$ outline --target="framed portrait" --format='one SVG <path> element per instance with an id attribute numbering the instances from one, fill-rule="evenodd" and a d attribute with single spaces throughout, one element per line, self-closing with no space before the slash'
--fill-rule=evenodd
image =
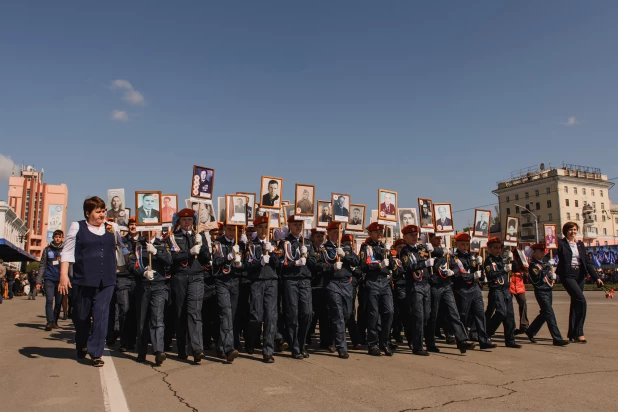
<path id="1" fill-rule="evenodd" d="M 282 200 L 281 203 L 282 206 L 287 205 L 291 204 L 290 203 L 290 201 L 288 200 Z"/>
<path id="2" fill-rule="evenodd" d="M 217 200 L 217 213 L 218 221 L 224 223 L 226 220 L 226 208 L 225 197 L 218 197 Z"/>
<path id="3" fill-rule="evenodd" d="M 186 199 L 185 202 L 186 207 L 193 209 L 197 213 L 198 217 L 198 229 L 209 229 L 217 227 L 217 220 L 214 208 L 211 200 L 200 201 L 200 202 L 191 201 L 191 199 Z"/>
<path id="4" fill-rule="evenodd" d="M 520 229 L 519 222 L 519 217 L 513 216 L 507 216 L 506 220 L 504 240 L 506 242 L 511 242 L 518 243 L 519 227 Z"/>
<path id="5" fill-rule="evenodd" d="M 261 200 L 260 207 L 267 208 L 279 208 L 281 205 L 281 196 L 283 192 L 283 178 L 278 177 L 266 176 L 262 176 L 261 181 L 261 185 L 260 198 Z"/>
<path id="6" fill-rule="evenodd" d="M 192 197 L 207 199 L 212 199 L 212 195 L 214 186 L 214 169 L 202 166 L 194 165 L 192 177 L 191 196 Z"/>
<path id="7" fill-rule="evenodd" d="M 317 205 L 318 203 L 318 212 L 317 227 L 326 227 L 333 220 L 332 215 L 331 202 L 327 200 L 318 200 Z"/>
<path id="8" fill-rule="evenodd" d="M 371 214 L 370 223 L 373 223 L 378 221 L 378 211 L 376 210 L 371 210 Z"/>
<path id="9" fill-rule="evenodd" d="M 398 208 L 398 223 L 400 231 L 405 227 L 409 225 L 414 225 L 418 226 L 417 213 L 416 208 Z"/>
<path id="10" fill-rule="evenodd" d="M 474 253 L 479 253 L 481 249 L 481 240 L 480 238 L 472 237 L 470 243 L 470 251 Z"/>
<path id="11" fill-rule="evenodd" d="M 313 216 L 315 211 L 314 212 L 315 196 L 315 186 L 308 184 L 298 184 L 297 182 L 295 189 L 295 195 L 296 215 L 301 216 Z"/>
<path id="12" fill-rule="evenodd" d="M 178 194 L 162 194 L 162 204 L 161 215 L 162 223 L 171 223 L 174 215 L 178 210 Z"/>
<path id="13" fill-rule="evenodd" d="M 226 194 L 226 224 L 231 225 L 247 225 L 247 211 L 248 197 L 243 195 L 236 195 Z"/>
<path id="14" fill-rule="evenodd" d="M 130 216 L 126 214 L 125 205 L 126 207 L 125 193 L 125 189 L 109 189 L 107 192 L 107 209 L 106 218 L 113 218 L 116 223 L 120 226 L 128 226 L 128 220 Z"/>
<path id="15" fill-rule="evenodd" d="M 295 205 L 293 204 L 290 204 L 282 206 L 283 214 L 283 221 L 286 222 L 289 217 L 295 214 Z"/>
<path id="16" fill-rule="evenodd" d="M 489 237 L 490 226 L 491 218 L 491 211 L 489 210 L 475 209 L 475 215 L 473 231 L 472 237 Z"/>
<path id="17" fill-rule="evenodd" d="M 127 217 L 127 221 L 132 215 L 132 209 L 130 208 L 125 208 L 125 212 Z"/>
<path id="18" fill-rule="evenodd" d="M 380 220 L 384 220 L 393 222 L 397 222 L 397 192 L 383 189 L 378 189 L 378 209 L 379 213 L 378 218 Z"/>
<path id="19" fill-rule="evenodd" d="M 135 204 L 137 208 L 136 221 L 136 225 L 149 226 L 162 224 L 160 211 L 162 207 L 161 202 L 161 191 L 135 191 Z"/>
<path id="20" fill-rule="evenodd" d="M 363 232 L 365 227 L 365 217 L 366 205 L 362 204 L 350 204 L 351 215 L 349 221 L 346 226 L 346 231 L 356 231 Z"/>
<path id="21" fill-rule="evenodd" d="M 245 192 L 236 192 L 236 195 L 242 195 L 247 197 L 248 198 L 247 209 L 247 221 L 249 222 L 254 220 L 255 210 L 255 206 L 254 208 L 256 195 L 255 193 Z"/>
<path id="22" fill-rule="evenodd" d="M 436 232 L 452 232 L 454 229 L 453 219 L 452 212 L 452 208 L 450 203 L 434 203 L 435 228 Z"/>
<path id="23" fill-rule="evenodd" d="M 271 212 L 267 212 L 270 217 L 270 228 L 280 228 L 281 226 L 281 212 L 272 211 Z"/>
<path id="24" fill-rule="evenodd" d="M 546 248 L 551 249 L 556 249 L 558 248 L 556 235 L 556 225 L 554 224 L 543 224 L 544 237 L 545 243 Z"/>
<path id="25" fill-rule="evenodd" d="M 434 229 L 433 204 L 432 199 L 422 198 L 418 198 L 418 204 L 420 216 L 420 228 Z"/>
<path id="26" fill-rule="evenodd" d="M 332 221 L 346 223 L 348 223 L 349 219 L 350 195 L 346 194 L 332 192 L 331 196 L 332 202 L 331 200 Z"/>

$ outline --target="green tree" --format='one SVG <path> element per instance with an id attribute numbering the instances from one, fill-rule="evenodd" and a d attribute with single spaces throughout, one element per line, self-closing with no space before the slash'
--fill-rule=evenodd
<path id="1" fill-rule="evenodd" d="M 38 270 L 40 266 L 40 263 L 36 261 L 34 261 L 29 263 L 28 263 L 26 267 L 26 272 L 30 272 L 33 270 L 39 271 Z"/>

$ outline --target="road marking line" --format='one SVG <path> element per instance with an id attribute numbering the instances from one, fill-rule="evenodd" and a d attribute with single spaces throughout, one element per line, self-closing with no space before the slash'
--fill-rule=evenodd
<path id="1" fill-rule="evenodd" d="M 100 368 L 101 387 L 103 392 L 104 404 L 106 412 L 130 412 L 116 369 L 110 352 L 106 349 L 103 355 L 105 365 Z"/>

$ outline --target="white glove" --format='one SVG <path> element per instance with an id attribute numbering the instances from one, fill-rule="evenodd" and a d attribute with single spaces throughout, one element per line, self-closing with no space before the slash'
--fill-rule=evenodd
<path id="1" fill-rule="evenodd" d="M 242 263 L 239 258 L 239 260 L 235 261 L 234 261 L 233 265 L 235 268 L 239 268 L 242 267 Z"/>
<path id="2" fill-rule="evenodd" d="M 264 246 L 266 251 L 269 252 L 269 253 L 274 251 L 274 247 L 273 247 L 272 243 L 268 242 L 266 242 Z"/>
<path id="3" fill-rule="evenodd" d="M 241 262 L 241 256 L 239 255 L 235 255 L 234 260 L 235 263 L 237 263 Z"/>
<path id="4" fill-rule="evenodd" d="M 190 254 L 195 256 L 199 255 L 201 247 L 201 245 L 194 245 L 190 250 Z"/>
<path id="5" fill-rule="evenodd" d="M 481 278 L 481 271 L 478 271 L 474 272 L 474 279 L 477 280 Z"/>
<path id="6" fill-rule="evenodd" d="M 425 261 L 425 266 L 428 267 L 432 267 L 434 264 L 434 260 L 436 259 L 432 258 L 430 258 Z"/>
<path id="7" fill-rule="evenodd" d="M 386 268 L 389 267 L 390 264 L 389 259 L 383 259 L 380 263 L 380 267 L 382 268 Z"/>
<path id="8" fill-rule="evenodd" d="M 454 275 L 454 271 L 453 271 L 449 269 L 446 270 L 447 277 L 455 276 Z"/>
<path id="9" fill-rule="evenodd" d="M 504 266 L 504 270 L 508 272 L 510 272 L 512 269 L 512 265 L 510 264 L 505 264 Z"/>
<path id="10" fill-rule="evenodd" d="M 301 246 L 300 251 L 300 252 L 302 255 L 306 255 L 307 253 L 307 247 L 305 246 Z"/>
<path id="11" fill-rule="evenodd" d="M 146 270 L 144 273 L 144 278 L 151 281 L 154 279 L 154 271 L 150 270 Z"/>
<path id="12" fill-rule="evenodd" d="M 157 249 L 151 243 L 147 243 L 146 246 L 147 252 L 154 255 L 155 254 L 157 253 Z"/>
<path id="13" fill-rule="evenodd" d="M 232 248 L 234 254 L 238 254 L 240 251 L 239 245 L 234 245 Z"/>
<path id="14" fill-rule="evenodd" d="M 246 235 L 246 234 L 243 233 L 241 236 L 240 241 L 241 242 L 246 244 L 247 242 L 248 244 L 248 239 Z"/>
<path id="15" fill-rule="evenodd" d="M 481 266 L 483 263 L 483 258 L 480 256 L 478 256 L 476 257 L 477 265 Z"/>
<path id="16" fill-rule="evenodd" d="M 508 251 L 506 257 L 508 258 L 506 259 L 511 259 L 512 261 L 513 257 L 513 253 L 510 251 Z"/>
<path id="17" fill-rule="evenodd" d="M 234 255 L 233 253 L 229 253 L 227 256 L 227 260 L 229 261 L 233 261 L 234 259 Z"/>
<path id="18" fill-rule="evenodd" d="M 339 262 L 335 262 L 334 266 L 334 270 L 337 271 L 341 269 L 342 267 L 342 262 L 338 261 Z"/>
<path id="19" fill-rule="evenodd" d="M 295 265 L 298 266 L 305 266 L 306 264 L 306 258 L 303 257 L 295 261 Z"/>
<path id="20" fill-rule="evenodd" d="M 386 250 L 391 250 L 392 247 L 392 243 L 386 243 L 385 246 Z"/>
<path id="21" fill-rule="evenodd" d="M 430 253 L 434 251 L 434 249 L 431 243 L 426 243 L 426 249 L 428 253 Z"/>
<path id="22" fill-rule="evenodd" d="M 336 249 L 337 254 L 338 256 L 343 258 L 344 256 L 345 258 L 345 253 L 343 249 L 343 248 L 340 247 Z"/>
<path id="23" fill-rule="evenodd" d="M 262 255 L 261 260 L 262 267 L 268 264 L 269 264 L 270 256 L 268 255 Z"/>
<path id="24" fill-rule="evenodd" d="M 551 266 L 555 266 L 556 265 L 555 261 L 556 260 L 552 258 L 552 259 L 549 260 L 549 263 Z"/>
<path id="25" fill-rule="evenodd" d="M 554 280 L 556 280 L 557 277 L 555 272 L 554 271 L 551 275 L 551 279 Z"/>

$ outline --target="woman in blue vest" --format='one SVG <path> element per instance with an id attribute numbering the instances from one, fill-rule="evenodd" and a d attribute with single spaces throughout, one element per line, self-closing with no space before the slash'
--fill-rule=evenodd
<path id="1" fill-rule="evenodd" d="M 127 261 L 129 252 L 125 247 L 115 224 L 106 222 L 106 203 L 100 198 L 95 196 L 85 200 L 83 206 L 85 220 L 72 223 L 67 234 L 61 260 L 59 291 L 63 294 L 68 294 L 69 287 L 73 289 L 73 319 L 76 331 L 75 339 L 78 358 L 83 359 L 89 353 L 94 367 L 101 367 L 104 363 L 102 359 L 107 331 L 110 304 L 116 282 L 116 244 L 120 245 Z M 69 263 L 73 263 L 73 282 L 69 280 Z"/>

